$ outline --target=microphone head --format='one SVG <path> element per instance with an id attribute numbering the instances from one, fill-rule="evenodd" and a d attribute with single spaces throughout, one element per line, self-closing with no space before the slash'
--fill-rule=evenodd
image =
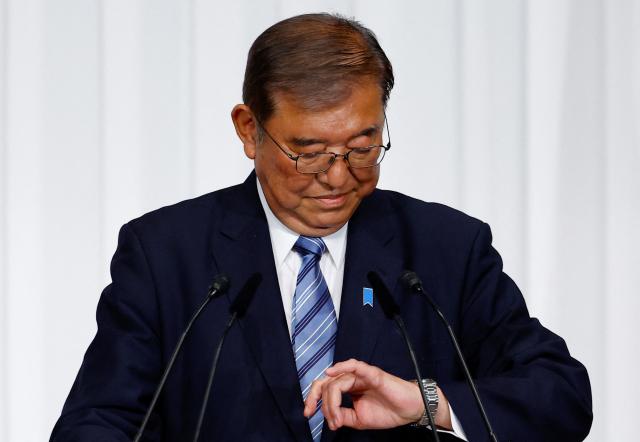
<path id="1" fill-rule="evenodd" d="M 385 314 L 389 318 L 393 318 L 400 313 L 400 309 L 381 277 L 374 270 L 367 273 L 367 278 L 371 284 L 374 292 Z"/>
<path id="2" fill-rule="evenodd" d="M 248 279 L 230 306 L 230 313 L 237 313 L 237 317 L 242 317 L 248 308 L 254 295 L 262 281 L 262 275 L 259 273 L 253 273 Z"/>
<path id="3" fill-rule="evenodd" d="M 404 270 L 400 278 L 400 283 L 408 289 L 415 292 L 422 292 L 423 290 L 422 282 L 418 275 L 414 272 L 409 270 Z"/>
<path id="4" fill-rule="evenodd" d="M 230 285 L 230 280 L 226 274 L 219 274 L 214 277 L 214 279 L 208 289 L 209 296 L 218 297 L 225 293 L 228 289 Z"/>

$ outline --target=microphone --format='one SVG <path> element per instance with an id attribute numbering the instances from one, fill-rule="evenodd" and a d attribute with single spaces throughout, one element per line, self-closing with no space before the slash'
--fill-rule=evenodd
<path id="1" fill-rule="evenodd" d="M 229 331 L 236 319 L 243 317 L 251 302 L 256 291 L 262 280 L 262 275 L 259 273 L 253 273 L 248 279 L 232 303 L 229 310 L 231 315 L 216 348 L 215 355 L 211 367 L 205 392 L 200 411 L 196 429 L 193 438 L 193 442 L 197 442 L 199 438 L 204 417 L 216 369 L 224 342 Z"/>
<path id="2" fill-rule="evenodd" d="M 451 327 L 446 318 L 435 302 L 428 293 L 424 291 L 422 282 L 416 273 L 405 269 L 400 278 L 400 281 L 406 288 L 415 293 L 421 295 L 430 305 L 446 327 L 455 350 L 462 366 L 466 380 L 472 392 L 488 433 L 492 441 L 498 442 L 482 403 L 476 387 L 470 373 L 463 355 L 455 335 Z"/>
<path id="3" fill-rule="evenodd" d="M 148 408 L 142 423 L 133 442 L 139 442 L 143 434 L 148 422 L 169 374 L 182 347 L 184 341 L 192 326 L 203 310 L 212 299 L 220 296 L 228 290 L 230 283 L 229 278 L 223 274 L 219 274 L 214 279 L 208 289 L 207 295 L 203 302 L 190 319 L 178 342 L 175 347 L 168 363 L 163 373 L 160 381 L 156 389 L 152 400 Z"/>
<path id="4" fill-rule="evenodd" d="M 378 294 L 377 299 L 387 317 L 394 320 L 401 332 L 404 341 L 407 347 L 413 366 L 421 395 L 430 424 L 433 437 L 436 442 L 440 441 L 438 433 L 436 428 L 434 416 L 429 408 L 425 390 L 422 385 L 422 378 L 415 353 L 403 320 L 401 316 L 399 307 L 393 298 L 380 276 L 374 270 L 367 273 L 367 277 L 372 286 L 373 291 Z"/>

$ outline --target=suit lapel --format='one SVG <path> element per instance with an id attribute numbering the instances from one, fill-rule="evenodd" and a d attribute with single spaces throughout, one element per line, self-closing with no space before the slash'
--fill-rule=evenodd
<path id="1" fill-rule="evenodd" d="M 349 225 L 338 333 L 335 356 L 335 362 L 351 358 L 355 358 L 366 362 L 370 361 L 378 335 L 388 321 L 377 298 L 380 294 L 374 293 L 373 307 L 363 304 L 363 288 L 370 287 L 367 277 L 367 272 L 374 271 L 379 274 L 393 295 L 402 267 L 400 248 L 396 236 L 396 227 L 393 221 L 391 208 L 384 204 L 380 194 L 376 193 L 364 201 Z"/>
<path id="2" fill-rule="evenodd" d="M 301 441 L 312 441 L 307 419 L 303 415 L 302 393 L 300 388 L 279 288 L 267 222 L 257 194 L 255 175 L 251 175 L 241 188 L 241 194 L 233 193 L 221 206 L 229 209 L 212 238 L 212 252 L 216 266 L 220 272 L 227 272 L 233 285 L 229 292 L 229 297 L 233 298 L 249 276 L 255 272 L 261 272 L 263 280 L 251 302 L 245 315 L 240 321 L 246 343 L 250 348 L 258 367 L 295 439 Z"/>

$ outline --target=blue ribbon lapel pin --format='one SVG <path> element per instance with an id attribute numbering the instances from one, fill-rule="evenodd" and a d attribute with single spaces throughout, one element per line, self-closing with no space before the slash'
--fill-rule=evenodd
<path id="1" fill-rule="evenodd" d="M 363 287 L 363 307 L 368 305 L 373 308 L 373 289 L 371 288 Z"/>

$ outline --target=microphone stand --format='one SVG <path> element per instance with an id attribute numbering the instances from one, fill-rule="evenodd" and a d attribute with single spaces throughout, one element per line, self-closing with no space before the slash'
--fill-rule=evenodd
<path id="1" fill-rule="evenodd" d="M 208 291 L 206 298 L 190 319 L 178 342 L 175 347 L 168 363 L 163 373 L 160 381 L 154 393 L 154 395 L 145 415 L 142 423 L 135 437 L 134 442 L 139 442 L 143 434 L 165 384 L 169 374 L 182 347 L 183 343 L 193 324 L 207 305 L 213 298 L 221 295 L 226 292 L 229 286 L 229 278 L 225 275 L 217 275 Z"/>
<path id="2" fill-rule="evenodd" d="M 488 417 L 481 401 L 480 397 L 461 350 L 455 335 L 449 323 L 444 315 L 435 302 L 428 293 L 424 291 L 422 283 L 420 279 L 416 273 L 411 271 L 404 271 L 400 279 L 403 285 L 412 291 L 422 296 L 430 305 L 445 326 L 448 332 L 459 360 L 462 366 L 465 377 L 474 397 L 475 401 L 480 412 L 484 423 L 490 438 L 494 442 L 499 442 L 493 430 Z"/>
<path id="3" fill-rule="evenodd" d="M 371 271 L 366 275 L 372 285 L 375 292 L 379 293 L 378 299 L 384 312 L 387 317 L 393 319 L 400 330 L 404 341 L 407 347 L 409 354 L 417 379 L 418 385 L 424 405 L 430 424 L 430 428 L 435 442 L 440 442 L 439 436 L 435 424 L 435 419 L 428 405 L 428 401 L 425 390 L 422 384 L 422 377 L 414 350 L 412 345 L 403 320 L 399 313 L 399 308 L 393 299 L 388 289 L 379 275 L 375 272 Z"/>

